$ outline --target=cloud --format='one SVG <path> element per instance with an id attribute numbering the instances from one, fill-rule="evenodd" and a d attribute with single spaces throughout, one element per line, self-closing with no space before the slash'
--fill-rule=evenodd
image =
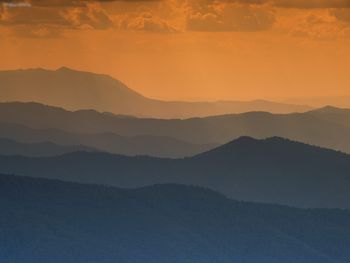
<path id="1" fill-rule="evenodd" d="M 85 6 L 89 4 L 94 3 L 123 2 L 145 2 L 164 1 L 162 0 L 27 0 L 34 6 L 58 7 L 70 7 Z M 6 1 L 7 0 L 3 1 L 6 2 Z"/>
<path id="2" fill-rule="evenodd" d="M 311 10 L 315 8 L 323 9 L 327 12 L 331 8 L 332 16 L 344 24 L 349 24 L 350 0 L 11 0 L 0 0 L 0 19 L 0 25 L 11 27 L 19 35 L 47 37 L 59 36 L 66 30 L 74 30 L 81 29 L 100 30 L 111 28 L 134 31 L 169 33 L 185 31 L 230 32 L 250 32 L 270 30 L 281 17 L 280 13 L 282 8 L 305 10 Z M 303 25 L 313 29 L 314 35 L 321 34 L 321 27 L 331 32 L 334 25 L 329 23 L 322 22 L 312 25 L 305 19 L 298 22 L 298 27 L 290 27 L 286 32 L 293 31 L 293 35 L 299 35 L 306 34 L 307 29 L 303 28 Z M 9 7 L 1 3 L 30 3 L 31 7 Z M 296 13 L 300 11 L 291 10 Z"/>
<path id="3" fill-rule="evenodd" d="M 22 25 L 36 25 L 41 24 L 48 25 L 52 25 L 69 26 L 69 22 L 64 18 L 62 10 L 49 9 L 45 8 L 10 8 L 4 7 L 2 14 L 0 24 L 9 26 Z"/>
<path id="4" fill-rule="evenodd" d="M 98 5 L 93 4 L 89 4 L 84 8 L 72 8 L 67 10 L 62 16 L 70 23 L 71 28 L 76 29 L 105 29 L 113 27 L 114 23 L 112 18 L 108 14 L 105 10 Z"/>
<path id="5" fill-rule="evenodd" d="M 237 3 L 251 5 L 251 4 L 258 5 L 268 5 L 276 7 L 285 8 L 309 9 L 316 8 L 350 8 L 350 0 L 187 0 L 190 2 L 199 2 L 208 4 L 216 2 L 225 3 Z"/>
<path id="6" fill-rule="evenodd" d="M 275 21 L 275 14 L 273 10 L 267 7 L 254 5 L 233 3 L 223 3 L 214 2 L 206 6 L 200 6 L 196 5 L 188 7 L 188 14 L 186 19 L 187 29 L 194 31 L 241 31 L 249 32 L 266 30 L 272 27 Z"/>
<path id="7" fill-rule="evenodd" d="M 165 20 L 153 15 L 152 13 L 148 12 L 143 12 L 136 15 L 128 15 L 121 18 L 119 22 L 119 28 L 126 30 L 141 31 L 145 31 L 163 33 L 174 33 L 178 31 L 176 28 L 171 25 Z"/>
<path id="8" fill-rule="evenodd" d="M 323 16 L 310 13 L 303 18 L 299 22 L 290 32 L 292 36 L 301 37 L 307 37 L 316 40 L 334 40 L 340 37 L 346 37 L 348 34 L 344 27 L 340 25 L 338 21 L 331 16 Z"/>
<path id="9" fill-rule="evenodd" d="M 340 21 L 350 25 L 350 8 L 341 8 L 339 9 L 334 9 L 330 10 L 331 15 L 332 15 L 337 19 Z"/>
<path id="10" fill-rule="evenodd" d="M 154 1 L 124 1 L 127 2 L 140 2 L 135 11 L 125 11 L 117 16 L 110 15 L 103 7 L 100 3 L 117 2 L 125 2 L 119 1 L 106 0 L 102 1 L 84 0 L 27 0 L 31 3 L 31 8 L 12 8 L 0 5 L 0 8 L 5 9 L 0 14 L 0 25 L 16 27 L 12 30 L 17 34 L 28 37 L 32 36 L 59 36 L 65 30 L 69 29 L 73 30 L 80 29 L 93 29 L 100 30 L 113 27 L 125 30 L 170 33 L 179 31 L 165 19 L 153 14 L 153 11 L 146 8 L 142 8 L 142 3 L 149 3 Z"/>
<path id="11" fill-rule="evenodd" d="M 89 3 L 81 5 L 73 1 L 61 1 L 59 7 L 52 7 L 51 5 L 59 4 L 58 1 L 49 0 L 42 4 L 36 5 L 36 1 L 32 1 L 35 5 L 29 7 L 20 7 L 16 8 L 4 6 L 2 8 L 2 12 L 0 9 L 0 25 L 11 27 L 13 28 L 13 32 L 20 36 L 29 37 L 31 36 L 36 37 L 49 37 L 60 36 L 64 30 L 71 29 L 71 30 L 82 29 L 104 29 L 113 27 L 113 20 L 103 8 L 98 3 Z"/>
<path id="12" fill-rule="evenodd" d="M 308 9 L 317 8 L 350 8 L 350 1 L 348 0 L 272 0 L 272 4 L 277 7 L 290 8 Z"/>
<path id="13" fill-rule="evenodd" d="M 35 6 L 42 7 L 83 7 L 87 5 L 87 1 L 75 0 L 44 0 L 46 1 L 40 0 L 31 0 L 30 2 L 35 8 Z"/>

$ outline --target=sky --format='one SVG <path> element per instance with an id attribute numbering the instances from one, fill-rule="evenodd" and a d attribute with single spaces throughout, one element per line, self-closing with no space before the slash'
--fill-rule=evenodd
<path id="1" fill-rule="evenodd" d="M 282 100 L 292 98 L 346 96 L 350 95 L 350 0 L 167 0 L 149 1 L 128 0 L 120 1 L 46 0 L 8 1 L 0 0 L 0 70 L 27 68 L 43 68 L 54 69 L 64 66 L 80 70 L 109 74 L 125 83 L 131 88 L 149 97 L 167 100 L 244 100 L 265 99 Z"/>

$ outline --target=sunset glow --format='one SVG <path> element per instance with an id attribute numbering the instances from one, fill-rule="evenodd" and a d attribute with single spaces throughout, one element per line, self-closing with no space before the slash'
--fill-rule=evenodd
<path id="1" fill-rule="evenodd" d="M 10 1 L 21 5 L 11 5 L 5 0 L 0 7 L 0 70 L 40 67 L 54 69 L 64 66 L 76 69 L 108 74 L 124 82 L 131 88 L 149 97 L 170 100 L 241 100 L 270 99 L 282 101 L 296 98 L 338 96 L 350 95 L 349 87 L 350 49 L 350 5 L 348 0 L 315 0 L 311 1 L 285 0 L 226 1 L 202 0 L 126 1 L 77 1 L 33 0 L 28 2 Z"/>

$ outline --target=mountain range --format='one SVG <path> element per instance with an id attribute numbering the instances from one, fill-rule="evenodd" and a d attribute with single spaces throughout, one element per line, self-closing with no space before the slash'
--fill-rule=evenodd
<path id="1" fill-rule="evenodd" d="M 161 119 L 139 118 L 102 113 L 92 110 L 68 111 L 61 108 L 53 107 L 35 103 L 0 103 L 0 126 L 7 127 L 9 123 L 18 124 L 33 129 L 50 130 L 55 129 L 75 134 L 69 142 L 52 139 L 54 143 L 63 144 L 83 145 L 114 153 L 135 155 L 140 154 L 152 155 L 164 157 L 182 157 L 199 153 L 242 136 L 249 136 L 257 138 L 264 138 L 276 136 L 350 153 L 350 110 L 327 107 L 303 113 L 279 114 L 273 114 L 265 112 L 253 112 L 207 117 L 203 118 L 177 119 Z M 16 134 L 20 133 L 26 136 L 15 127 L 7 130 L 1 137 L 22 141 Z M 45 131 L 40 131 L 43 140 L 50 140 L 51 135 L 45 135 Z M 27 134 L 27 142 L 33 142 Z M 86 136 L 86 134 L 96 134 L 93 136 Z M 141 141 L 140 136 L 147 139 Z M 106 143 L 107 136 L 111 139 Z M 139 137 L 133 140 L 129 137 Z M 60 136 L 68 138 L 73 136 Z"/>
<path id="2" fill-rule="evenodd" d="M 74 146 L 70 146 L 60 145 L 53 143 L 49 142 L 33 143 L 20 143 L 13 140 L 0 138 L 0 155 L 18 155 L 35 157 L 54 156 L 60 155 L 73 152 L 82 151 L 88 152 L 95 151 L 95 149 L 79 145 Z"/>
<path id="3" fill-rule="evenodd" d="M 198 144 L 182 141 L 178 139 L 166 136 L 139 135 L 137 136 L 121 136 L 111 132 L 101 133 L 74 133 L 56 129 L 33 129 L 19 124 L 7 123 L 2 122 L 0 129 L 0 154 L 15 154 L 27 156 L 42 156 L 59 155 L 65 153 L 77 151 L 101 151 L 118 154 L 134 156 L 137 155 L 146 155 L 158 157 L 181 158 L 181 157 L 190 156 L 209 150 L 218 146 L 218 144 Z"/>
<path id="4" fill-rule="evenodd" d="M 0 71 L 0 263 L 96 263 L 139 263 L 143 262 L 158 263 L 348 263 L 350 258 L 350 110 L 327 106 L 317 109 L 298 103 L 280 103 L 262 100 L 201 102 L 163 101 L 145 97 L 111 76 L 74 70 L 64 67 L 55 70 L 36 69 Z M 325 105 L 318 100 L 312 102 L 311 106 Z M 347 105 L 346 97 L 336 101 Z"/>
<path id="5" fill-rule="evenodd" d="M 347 96 L 337 96 L 317 97 L 305 97 L 293 98 L 282 100 L 282 102 L 289 104 L 310 105 L 311 107 L 318 108 L 322 107 L 326 105 L 332 105 L 336 107 L 345 108 L 350 108 L 350 97 L 349 95 Z"/>
<path id="6" fill-rule="evenodd" d="M 63 67 L 56 70 L 35 69 L 4 71 L 0 71 L 0 101 L 4 102 L 11 101 L 35 102 L 62 107 L 70 110 L 87 109 L 94 109 L 103 112 L 109 112 L 117 114 L 159 118 L 185 118 L 244 112 L 256 110 L 280 113 L 295 112 L 302 112 L 311 109 L 307 106 L 273 102 L 264 100 L 248 101 L 189 102 L 173 101 L 164 101 L 148 98 L 132 90 L 120 81 L 107 75 L 84 72 Z"/>
<path id="7" fill-rule="evenodd" d="M 201 186 L 216 190 L 232 198 L 240 200 L 282 204 L 300 207 L 327 208 L 350 208 L 350 175 L 350 156 L 339 152 L 312 146 L 276 137 L 263 140 L 257 140 L 246 136 L 204 153 L 188 158 L 172 159 L 141 156 L 131 157 L 94 152 L 79 152 L 67 154 L 61 156 L 36 158 L 16 156 L 0 156 L 0 173 L 40 177 L 86 183 L 100 184 L 131 188 L 163 183 L 176 183 Z"/>
<path id="8" fill-rule="evenodd" d="M 0 259 L 2 263 L 39 263 L 43 262 L 56 263 L 80 263 L 91 262 L 110 263 L 114 262 L 133 263 L 147 262 L 152 263 L 207 263 L 218 262 L 222 263 L 237 262 L 262 263 L 347 263 L 350 257 L 350 215 L 349 211 L 322 209 L 306 210 L 274 205 L 240 202 L 228 199 L 224 196 L 210 190 L 196 187 L 170 184 L 153 186 L 130 190 L 99 186 L 77 184 L 51 180 L 4 175 L 0 175 L 0 201 L 2 212 L 0 220 Z"/>

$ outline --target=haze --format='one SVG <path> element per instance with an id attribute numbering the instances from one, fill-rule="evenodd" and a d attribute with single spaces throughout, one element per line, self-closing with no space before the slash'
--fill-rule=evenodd
<path id="1" fill-rule="evenodd" d="M 43 68 L 54 69 L 64 66 L 76 69 L 108 74 L 121 80 L 134 90 L 152 98 L 168 100 L 247 100 L 262 99 L 283 100 L 310 97 L 337 97 L 349 95 L 350 79 L 348 75 L 350 64 L 350 5 L 348 0 L 277 0 L 235 1 L 191 0 L 137 1 L 78 1 L 68 0 L 60 1 L 52 0 L 42 1 L 30 0 L 27 5 L 9 4 L 4 1 L 0 8 L 0 70 L 24 68 Z"/>

